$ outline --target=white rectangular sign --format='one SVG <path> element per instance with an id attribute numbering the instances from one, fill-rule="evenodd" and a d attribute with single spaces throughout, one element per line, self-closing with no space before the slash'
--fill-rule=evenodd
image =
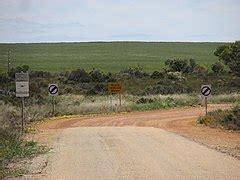
<path id="1" fill-rule="evenodd" d="M 29 97 L 29 82 L 16 82 L 16 97 Z"/>
<path id="2" fill-rule="evenodd" d="M 17 73 L 15 74 L 16 84 L 16 97 L 29 97 L 29 78 L 28 73 Z"/>

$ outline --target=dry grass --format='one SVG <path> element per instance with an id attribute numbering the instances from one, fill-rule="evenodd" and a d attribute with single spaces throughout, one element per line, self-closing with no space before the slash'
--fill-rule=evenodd
<path id="1" fill-rule="evenodd" d="M 79 114 L 102 113 L 108 113 L 120 111 L 145 110 L 176 107 L 177 106 L 192 106 L 197 105 L 203 103 L 203 99 L 200 95 L 194 96 L 190 96 L 186 94 L 182 94 L 178 95 L 154 95 L 144 96 L 122 95 L 122 109 L 119 108 L 119 96 L 94 96 L 72 95 L 65 95 L 59 96 L 55 98 L 55 115 L 70 115 Z M 0 101 L 0 124 L 2 127 L 9 126 L 15 126 L 20 125 L 21 119 L 21 112 L 20 107 L 13 106 L 5 104 Z M 51 100 L 49 97 L 49 104 L 41 105 L 36 105 L 26 106 L 25 113 L 26 121 L 29 122 L 43 119 L 47 117 L 52 116 L 52 107 Z M 227 95 L 223 95 L 213 96 L 209 99 L 209 103 L 237 103 L 240 98 L 240 94 L 231 94 Z M 140 98 L 144 98 L 151 99 L 151 103 L 136 103 Z"/>

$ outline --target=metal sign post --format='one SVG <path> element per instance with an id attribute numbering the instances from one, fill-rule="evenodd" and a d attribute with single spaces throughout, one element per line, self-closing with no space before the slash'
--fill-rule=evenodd
<path id="1" fill-rule="evenodd" d="M 113 105 L 112 96 L 111 94 L 109 95 L 110 99 L 110 111 L 114 110 L 113 109 Z"/>
<path id="2" fill-rule="evenodd" d="M 55 112 L 55 105 L 54 96 L 52 96 L 52 113 L 54 116 Z"/>
<path id="3" fill-rule="evenodd" d="M 24 119 L 24 99 L 25 101 L 24 97 L 29 97 L 29 77 L 28 73 L 23 73 L 24 72 L 20 73 L 16 73 L 15 75 L 16 87 L 16 97 L 21 97 L 22 99 L 22 112 L 21 110 L 22 116 L 22 124 L 21 122 L 22 127 L 22 131 L 23 133 L 25 124 Z"/>
<path id="4" fill-rule="evenodd" d="M 49 84 L 48 86 L 48 90 L 49 96 L 52 96 L 52 115 L 56 114 L 55 113 L 55 98 L 54 100 L 55 96 L 58 96 L 58 85 L 56 84 Z"/>
<path id="5" fill-rule="evenodd" d="M 120 92 L 119 95 L 119 102 L 120 108 L 121 110 L 122 102 L 122 97 Z"/>
<path id="6" fill-rule="evenodd" d="M 211 85 L 202 85 L 201 88 L 201 93 L 204 97 L 205 110 L 205 114 L 207 115 L 208 109 L 208 96 L 212 95 L 211 94 L 212 88 L 211 90 Z"/>
<path id="7" fill-rule="evenodd" d="M 123 91 L 123 89 L 122 82 L 109 82 L 108 85 L 108 91 L 109 95 L 115 94 L 119 94 L 119 104 L 121 110 L 122 103 L 122 99 L 121 95 Z"/>
<path id="8" fill-rule="evenodd" d="M 24 117 L 24 97 L 22 97 L 22 133 L 24 130 L 24 124 L 25 126 Z"/>

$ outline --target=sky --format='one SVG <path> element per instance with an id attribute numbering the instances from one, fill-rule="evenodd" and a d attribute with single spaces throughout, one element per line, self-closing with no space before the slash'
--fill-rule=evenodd
<path id="1" fill-rule="evenodd" d="M 219 42 L 240 40 L 240 0 L 0 0 L 0 43 L 38 42 L 74 42 L 97 41 L 197 41 L 215 41 Z"/>

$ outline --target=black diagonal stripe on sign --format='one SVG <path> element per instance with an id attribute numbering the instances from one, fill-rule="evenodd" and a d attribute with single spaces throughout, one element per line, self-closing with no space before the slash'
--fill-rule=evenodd
<path id="1" fill-rule="evenodd" d="M 50 93 L 53 94 L 57 93 L 58 90 L 56 86 L 50 86 L 49 89 Z M 55 91 L 56 89 L 56 93 Z"/>
<path id="2" fill-rule="evenodd" d="M 207 94 L 208 91 L 210 91 L 210 89 L 211 88 L 207 87 L 203 89 L 203 94 Z"/>

